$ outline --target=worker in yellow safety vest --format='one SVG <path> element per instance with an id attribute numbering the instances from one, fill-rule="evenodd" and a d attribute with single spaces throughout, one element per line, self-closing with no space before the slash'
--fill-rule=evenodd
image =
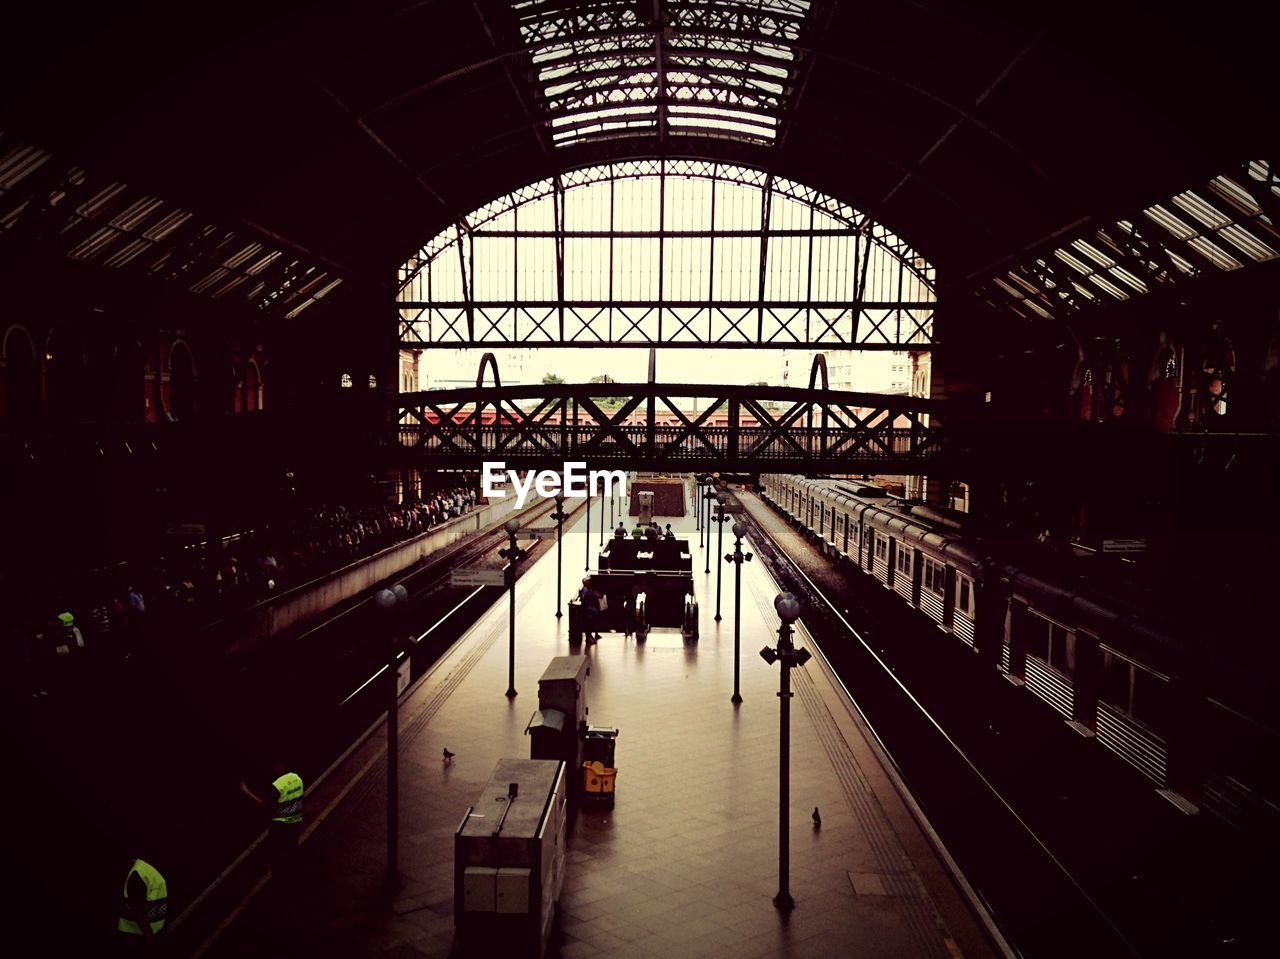
<path id="1" fill-rule="evenodd" d="M 304 785 L 302 778 L 297 773 L 285 771 L 284 767 L 276 766 L 273 772 L 274 776 L 261 796 L 241 781 L 241 790 L 268 814 L 268 840 L 271 848 L 273 870 L 277 875 L 288 868 L 298 847 L 298 834 L 301 828 Z"/>
<path id="2" fill-rule="evenodd" d="M 124 935 L 141 937 L 141 941 L 152 944 L 165 925 L 167 909 L 167 885 L 165 879 L 157 869 L 143 859 L 138 858 L 133 860 L 123 888 L 123 905 L 116 929 Z"/>

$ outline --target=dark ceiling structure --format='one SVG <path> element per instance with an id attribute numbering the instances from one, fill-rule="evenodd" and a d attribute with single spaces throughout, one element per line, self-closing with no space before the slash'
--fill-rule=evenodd
<path id="1" fill-rule="evenodd" d="M 1069 232 L 1122 218 L 1271 154 L 1277 103 L 1265 32 L 1226 10 L 1141 9 L 1129 3 L 1030 4 L 1022 2 L 783 0 L 400 0 L 393 2 L 252 4 L 235 1 L 208 7 L 95 5 L 75 14 L 35 5 L 5 14 L 11 42 L 0 70 L 4 143 L 43 150 L 186 211 L 272 242 L 315 273 L 386 283 L 423 241 L 494 196 L 583 165 L 652 156 L 721 160 L 769 170 L 842 198 L 901 234 L 938 268 L 941 286 L 975 288 Z"/>

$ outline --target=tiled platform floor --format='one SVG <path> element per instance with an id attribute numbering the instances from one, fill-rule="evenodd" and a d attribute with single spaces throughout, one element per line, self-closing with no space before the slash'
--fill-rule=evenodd
<path id="1" fill-rule="evenodd" d="M 617 801 L 614 810 L 584 809 L 570 837 L 559 928 L 547 955 L 565 957 L 807 956 L 940 957 L 991 955 L 985 938 L 891 784 L 818 658 L 793 673 L 791 820 L 791 890 L 798 907 L 788 918 L 770 904 L 777 887 L 779 668 L 766 665 L 756 651 L 776 642 L 775 585 L 758 561 L 743 566 L 741 706 L 731 705 L 733 641 L 732 566 L 724 564 L 723 622 L 714 622 L 716 567 L 706 576 L 691 516 L 672 522 L 693 541 L 702 615 L 700 642 L 686 647 L 678 634 L 652 633 L 644 646 L 612 633 L 590 648 L 589 720 L 619 727 Z M 536 706 L 536 680 L 552 656 L 568 652 L 567 619 L 554 619 L 554 552 L 525 572 L 518 585 L 517 699 L 507 700 L 507 602 L 496 604 L 406 699 L 401 709 L 401 879 L 399 890 L 388 895 L 385 884 L 385 750 L 381 733 L 352 755 L 324 787 L 309 795 L 302 876 L 286 889 L 265 888 L 228 921 L 206 951 L 216 956 L 446 956 L 452 944 L 452 834 L 500 756 L 528 756 L 527 722 Z M 572 595 L 582 573 L 584 525 L 579 522 L 565 537 L 565 596 Z M 451 766 L 440 760 L 445 746 L 458 753 Z M 820 806 L 822 827 L 814 830 L 809 813 Z"/>

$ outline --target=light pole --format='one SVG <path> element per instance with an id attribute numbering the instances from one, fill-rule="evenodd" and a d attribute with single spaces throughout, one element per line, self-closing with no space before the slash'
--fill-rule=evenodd
<path id="1" fill-rule="evenodd" d="M 605 497 L 602 492 L 600 500 L 600 526 L 598 544 L 601 549 L 604 545 L 605 529 Z"/>
<path id="2" fill-rule="evenodd" d="M 561 604 L 562 586 L 563 532 L 563 522 L 567 515 L 563 510 L 564 497 L 559 493 L 555 498 L 555 510 L 549 515 L 557 524 L 557 573 L 556 618 L 562 618 Z"/>
<path id="3" fill-rule="evenodd" d="M 724 555 L 725 561 L 735 564 L 735 590 L 734 611 L 735 615 L 734 632 L 734 691 L 730 701 L 738 705 L 743 701 L 740 692 L 740 631 L 741 585 L 742 563 L 752 561 L 752 553 L 742 551 L 742 538 L 747 530 L 745 523 L 738 522 L 733 525 L 732 530 L 735 540 L 733 553 Z"/>
<path id="4" fill-rule="evenodd" d="M 407 609 L 408 591 L 402 584 L 396 584 L 392 588 L 379 590 L 375 595 L 375 604 L 386 613 L 389 624 L 388 688 L 387 723 L 388 790 L 387 795 L 387 880 L 390 887 L 396 887 L 398 872 L 398 731 L 399 661 L 402 652 L 406 652 L 404 640 L 400 635 L 404 613 Z"/>
<path id="5" fill-rule="evenodd" d="M 514 684 L 515 660 L 516 597 L 515 588 L 517 563 L 526 556 L 527 552 L 518 546 L 516 534 L 520 527 L 519 519 L 511 518 L 503 525 L 508 535 L 508 546 L 498 551 L 499 555 L 509 560 L 506 572 L 507 583 L 509 587 L 509 686 L 505 696 L 513 699 L 517 694 Z"/>
<path id="6" fill-rule="evenodd" d="M 590 500 L 589 490 L 586 505 L 586 531 L 585 544 L 584 571 L 589 571 L 590 567 L 590 523 L 591 519 Z"/>
<path id="7" fill-rule="evenodd" d="M 702 477 L 695 475 L 695 502 L 696 530 L 701 534 L 702 522 L 702 505 L 701 496 L 703 488 L 702 483 Z"/>
<path id="8" fill-rule="evenodd" d="M 760 652 L 761 657 L 771 665 L 776 662 L 781 663 L 780 700 L 780 770 L 779 793 L 779 890 L 773 900 L 774 906 L 787 912 L 794 908 L 795 903 L 789 891 L 789 720 L 791 691 L 790 684 L 790 670 L 807 662 L 811 655 L 807 650 L 795 648 L 791 640 L 792 625 L 798 617 L 800 604 L 790 592 L 782 592 L 775 598 L 774 605 L 780 619 L 778 647 L 774 648 L 766 646 Z"/>
<path id="9" fill-rule="evenodd" d="M 717 523 L 717 554 L 723 550 L 723 526 L 726 520 L 725 508 L 726 496 L 719 492 L 716 496 L 716 514 L 713 521 Z M 714 618 L 716 622 L 721 621 L 721 595 L 723 566 L 718 563 L 717 568 L 716 599 L 716 610 Z M 708 563 L 709 561 L 709 541 L 708 543 Z"/>
<path id="10" fill-rule="evenodd" d="M 704 573 L 710 573 L 709 563 L 710 529 L 712 520 L 711 511 L 711 502 L 715 496 L 709 483 L 704 493 L 703 499 L 706 504 L 706 511 L 704 524 L 705 538 L 706 540 L 704 548 L 705 552 L 705 564 Z"/>

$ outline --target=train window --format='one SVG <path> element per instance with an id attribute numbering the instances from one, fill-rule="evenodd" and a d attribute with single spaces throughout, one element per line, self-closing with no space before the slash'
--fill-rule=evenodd
<path id="1" fill-rule="evenodd" d="M 876 558 L 887 562 L 887 538 L 883 536 L 875 536 L 875 554 Z"/>
<path id="2" fill-rule="evenodd" d="M 945 593 L 945 567 L 926 557 L 923 562 L 923 580 L 925 588 L 942 597 Z"/>
<path id="3" fill-rule="evenodd" d="M 1026 641 L 1026 653 L 1048 664 L 1059 672 L 1069 676 L 1074 673 L 1075 661 L 1075 637 L 1064 627 L 1031 613 L 1028 619 L 1028 635 Z"/>
<path id="4" fill-rule="evenodd" d="M 1137 720 L 1156 729 L 1165 729 L 1170 711 L 1171 692 L 1167 679 L 1140 667 L 1104 648 L 1103 653 L 1103 679 L 1099 695 L 1104 701 L 1128 714 Z"/>
<path id="5" fill-rule="evenodd" d="M 966 613 L 970 613 L 971 593 L 971 587 L 969 579 L 963 576 L 957 576 L 959 591 L 958 605 L 959 609 Z"/>
<path id="6" fill-rule="evenodd" d="M 900 548 L 897 552 L 896 566 L 898 571 L 903 574 L 909 576 L 911 573 L 911 551 L 906 548 Z"/>

